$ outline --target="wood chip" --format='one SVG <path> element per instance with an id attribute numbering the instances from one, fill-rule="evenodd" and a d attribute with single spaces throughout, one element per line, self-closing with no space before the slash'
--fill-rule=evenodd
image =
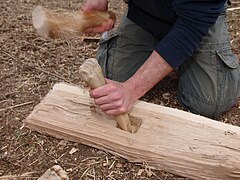
<path id="1" fill-rule="evenodd" d="M 78 151 L 79 150 L 73 147 L 70 151 L 69 154 L 71 155 Z"/>
<path id="2" fill-rule="evenodd" d="M 69 180 L 69 177 L 68 177 L 66 172 L 58 165 L 54 165 L 54 166 L 46 171 L 38 180 Z"/>
<path id="3" fill-rule="evenodd" d="M 141 176 L 144 171 L 144 169 L 139 169 L 137 175 L 137 176 Z"/>

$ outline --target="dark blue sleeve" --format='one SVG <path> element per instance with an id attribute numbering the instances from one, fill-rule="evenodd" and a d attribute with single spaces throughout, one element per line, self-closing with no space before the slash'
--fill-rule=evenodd
<path id="1" fill-rule="evenodd" d="M 224 5 L 226 1 L 224 0 L 173 0 L 172 3 L 173 8 L 177 16 L 177 19 L 173 27 L 168 34 L 166 34 L 162 40 L 158 43 L 155 49 L 168 63 L 170 65 L 174 68 L 176 68 L 180 65 L 189 57 L 190 57 L 200 42 L 203 36 L 207 34 L 209 27 L 214 25 L 218 17 L 224 10 Z"/>

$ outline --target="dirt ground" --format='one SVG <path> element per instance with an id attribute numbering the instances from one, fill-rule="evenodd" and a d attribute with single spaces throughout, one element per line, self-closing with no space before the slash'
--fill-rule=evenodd
<path id="1" fill-rule="evenodd" d="M 72 142 L 68 142 L 37 133 L 22 127 L 22 122 L 30 113 L 33 109 L 57 82 L 67 82 L 78 85 L 80 84 L 78 68 L 86 58 L 94 57 L 98 46 L 98 42 L 86 42 L 82 41 L 83 37 L 79 37 L 68 39 L 45 39 L 38 36 L 33 28 L 31 20 L 31 11 L 37 4 L 52 9 L 60 10 L 62 9 L 75 10 L 79 9 L 82 1 L 72 0 L 53 0 L 49 1 L 45 0 L 6 0 L 0 2 L 0 115 L 0 179 L 7 175 L 17 179 L 36 179 L 52 166 L 58 163 L 66 171 L 71 179 L 163 179 L 167 180 L 182 179 L 187 179 L 175 175 L 158 170 L 151 170 L 146 163 L 141 164 L 131 163 L 121 158 L 100 150 Z M 181 109 L 176 99 L 177 77 L 176 73 L 173 73 L 143 97 L 142 100 L 167 106 Z M 240 14 L 240 10 L 228 12 L 229 29 L 231 37 L 231 43 L 233 51 L 240 57 L 240 28 L 239 24 Z M 236 105 L 217 120 L 240 126 L 240 99 Z M 112 0 L 110 3 L 110 9 L 116 12 L 119 20 L 122 13 L 126 7 L 122 1 Z M 238 0 L 230 6 L 235 7 L 240 6 Z M 72 154 L 68 153 L 72 150 L 77 150 Z"/>

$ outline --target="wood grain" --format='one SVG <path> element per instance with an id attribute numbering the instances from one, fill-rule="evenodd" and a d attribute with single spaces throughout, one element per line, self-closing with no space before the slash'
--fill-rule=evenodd
<path id="1" fill-rule="evenodd" d="M 116 121 L 105 118 L 94 110 L 92 101 L 89 97 L 88 92 L 81 87 L 61 83 L 55 85 L 53 89 L 34 109 L 24 122 L 26 127 L 42 133 L 46 133 L 57 138 L 63 138 L 68 140 L 85 144 L 100 149 L 108 151 L 127 159 L 132 162 L 145 162 L 150 166 L 176 174 L 194 179 L 214 179 L 218 180 L 235 179 L 240 179 L 240 127 L 238 127 L 216 121 L 186 112 L 145 102 L 137 101 L 129 117 L 142 122 L 140 129 L 134 134 L 122 130 L 116 127 Z"/>

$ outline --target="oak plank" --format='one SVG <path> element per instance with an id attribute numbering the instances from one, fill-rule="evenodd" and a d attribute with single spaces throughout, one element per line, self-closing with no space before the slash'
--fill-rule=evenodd
<path id="1" fill-rule="evenodd" d="M 175 109 L 140 101 L 136 103 L 133 109 L 129 114 L 131 119 L 141 121 L 141 128 L 134 134 L 122 130 L 116 127 L 116 122 L 101 115 L 92 108 L 93 102 L 89 97 L 88 92 L 85 88 L 62 83 L 55 85 L 46 97 L 36 106 L 31 114 L 24 120 L 25 126 L 41 133 L 46 133 L 57 138 L 62 138 L 68 140 L 85 144 L 100 149 L 105 150 L 127 159 L 132 162 L 145 162 L 152 167 L 163 170 L 186 177 L 197 179 L 214 179 L 218 180 L 233 179 L 240 179 L 240 127 L 235 126 L 212 120 L 201 116 Z"/>

